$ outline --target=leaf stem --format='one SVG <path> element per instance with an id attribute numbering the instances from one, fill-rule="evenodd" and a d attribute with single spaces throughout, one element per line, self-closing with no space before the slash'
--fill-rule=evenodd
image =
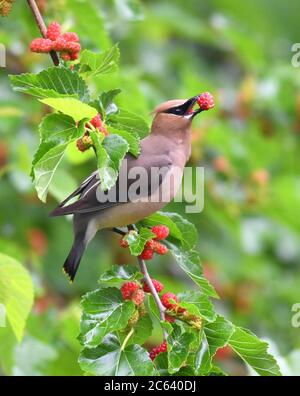
<path id="1" fill-rule="evenodd" d="M 47 28 L 44 21 L 42 16 L 36 3 L 35 0 L 27 0 L 29 6 L 34 16 L 36 22 L 43 37 L 46 38 L 47 36 Z M 56 52 L 52 50 L 50 53 L 50 55 L 55 66 L 59 66 L 59 60 L 58 56 Z"/>
<path id="2" fill-rule="evenodd" d="M 87 124 L 89 128 L 87 128 L 93 131 L 96 131 L 96 129 L 90 122 L 86 122 L 86 126 Z"/>
<path id="3" fill-rule="evenodd" d="M 123 342 L 121 347 L 121 351 L 123 352 L 126 346 L 128 341 L 133 334 L 134 332 L 134 328 L 132 327 L 130 331 L 127 335 Z"/>

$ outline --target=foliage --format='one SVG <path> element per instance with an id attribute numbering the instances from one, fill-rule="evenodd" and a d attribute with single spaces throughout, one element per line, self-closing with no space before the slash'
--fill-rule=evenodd
<path id="1" fill-rule="evenodd" d="M 10 255 L 26 266 L 34 282 L 35 303 L 26 323 L 25 338 L 17 345 L 15 334 L 21 340 L 26 317 L 31 305 L 29 296 L 17 300 L 27 305 L 18 323 L 8 318 L 8 326 L 0 329 L 0 371 L 6 374 L 38 375 L 115 374 L 133 375 L 172 374 L 219 375 L 223 371 L 232 374 L 249 374 L 249 364 L 261 375 L 278 375 L 278 368 L 265 343 L 244 328 L 248 328 L 268 340 L 284 374 L 298 373 L 299 329 L 291 327 L 291 306 L 300 299 L 297 275 L 299 268 L 299 223 L 295 214 L 299 205 L 298 183 L 299 119 L 297 100 L 299 85 L 298 70 L 290 66 L 290 45 L 298 40 L 297 2 L 293 0 L 283 9 L 280 3 L 268 0 L 247 2 L 158 0 L 150 1 L 98 1 L 61 0 L 56 2 L 47 1 L 44 16 L 48 23 L 55 19 L 73 28 L 80 35 L 84 49 L 81 54 L 80 68 L 72 70 L 65 64 L 53 68 L 49 56 L 28 53 L 29 42 L 38 35 L 32 17 L 23 2 L 15 2 L 10 15 L 1 21 L 0 40 L 7 47 L 7 69 L 1 69 L 0 118 L 0 201 L 0 269 Z M 183 214 L 181 206 L 175 203 L 138 225 L 139 230 L 164 223 L 171 229 L 167 243 L 171 254 L 155 258 L 149 266 L 151 276 L 162 280 L 166 289 L 179 293 L 180 305 L 202 319 L 201 332 L 177 319 L 175 324 L 161 324 L 150 294 L 145 304 L 148 313 L 135 324 L 133 332 L 122 350 L 123 343 L 129 333 L 126 322 L 133 305 L 129 300 L 112 313 L 109 304 L 104 308 L 95 297 L 108 287 L 117 289 L 128 280 L 141 281 L 141 275 L 133 265 L 135 258 L 119 248 L 115 236 L 104 235 L 91 245 L 74 286 L 70 287 L 59 271 L 72 235 L 68 220 L 50 221 L 47 216 L 57 200 L 63 200 L 97 165 L 102 184 L 108 189 L 115 183 L 116 173 L 106 172 L 107 166 L 116 170 L 127 151 L 138 157 L 140 139 L 147 135 L 150 121 L 149 112 L 165 98 L 188 97 L 205 90 L 211 90 L 218 97 L 217 110 L 196 122 L 192 132 L 193 148 L 190 165 L 205 167 L 205 207 L 201 214 L 187 216 L 189 222 L 173 212 Z M 83 109 L 100 113 L 110 134 L 110 139 L 94 139 L 97 159 L 91 149 L 81 154 L 76 148 L 76 139 L 82 135 L 86 120 L 81 118 Z M 161 326 L 168 332 L 168 352 L 158 355 L 153 365 L 146 350 L 161 342 Z M 87 301 L 94 296 L 96 309 L 104 321 L 94 327 L 94 312 Z M 83 298 L 82 326 L 79 330 L 79 297 L 87 291 L 97 289 Z M 80 105 L 80 110 L 69 115 L 65 100 Z M 48 203 L 44 206 L 34 198 L 30 173 L 39 198 Z M 55 98 L 56 113 L 42 102 Z M 222 358 L 224 345 L 229 345 L 235 353 Z M 81 347 L 76 337 L 90 328 L 89 340 L 80 335 Z M 113 314 L 121 318 L 120 327 L 114 328 Z M 6 289 L 0 281 L 0 301 Z M 140 239 L 133 249 L 134 254 L 140 251 Z M 16 269 L 26 277 L 23 267 L 16 264 Z M 116 144 L 122 148 L 114 156 Z M 269 176 L 260 178 L 262 169 Z M 91 324 L 83 323 L 91 315 Z M 9 87 L 8 74 L 14 91 Z"/>

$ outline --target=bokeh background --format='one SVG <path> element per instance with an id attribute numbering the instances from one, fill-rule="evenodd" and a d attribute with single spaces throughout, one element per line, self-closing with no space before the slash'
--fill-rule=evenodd
<path id="1" fill-rule="evenodd" d="M 299 220 L 300 182 L 299 140 L 300 136 L 300 69 L 292 66 L 291 44 L 300 41 L 299 23 L 300 1 L 254 0 L 248 2 L 219 0 L 142 0 L 38 0 L 47 24 L 55 19 L 67 30 L 75 30 L 80 36 L 83 47 L 98 51 L 118 42 L 121 50 L 120 72 L 93 80 L 94 93 L 113 88 L 122 88 L 118 104 L 143 116 L 150 123 L 149 112 L 159 103 L 171 98 L 187 98 L 204 91 L 211 91 L 216 97 L 216 109 L 198 117 L 193 128 L 193 150 L 189 165 L 205 167 L 205 206 L 202 213 L 186 217 L 196 225 L 199 233 L 199 249 L 206 275 L 215 286 L 222 299 L 216 302 L 217 309 L 236 324 L 249 328 L 272 344 L 272 348 L 285 374 L 300 374 L 300 329 L 292 326 L 292 305 L 300 301 L 299 273 L 300 265 L 300 224 Z M 79 300 L 84 293 L 97 287 L 98 275 L 113 264 L 131 263 L 133 259 L 119 248 L 118 237 L 103 231 L 91 244 L 82 262 L 75 282 L 71 287 L 60 269 L 72 242 L 71 222 L 64 218 L 48 219 L 50 210 L 75 187 L 96 166 L 92 155 L 79 153 L 71 146 L 56 176 L 46 205 L 38 201 L 29 176 L 31 159 L 38 144 L 38 125 L 46 109 L 36 100 L 11 91 L 7 74 L 39 70 L 52 64 L 47 56 L 29 53 L 29 42 L 39 35 L 25 1 L 17 1 L 10 16 L 0 20 L 0 40 L 7 48 L 7 67 L 0 70 L 0 251 L 17 259 L 29 270 L 35 286 L 35 303 L 26 325 L 25 336 L 21 344 L 17 342 L 10 328 L 0 328 L 0 373 L 6 375 L 82 375 L 76 360 L 81 349 L 77 339 L 80 314 Z M 151 274 L 165 283 L 167 290 L 178 292 L 193 287 L 170 256 L 154 259 L 149 266 Z M 223 350 L 215 357 L 230 374 L 249 374 L 244 366 L 227 350 Z M 166 209 L 184 214 L 182 204 L 170 204 Z M 150 340 L 154 345 L 160 338 L 158 329 Z"/>

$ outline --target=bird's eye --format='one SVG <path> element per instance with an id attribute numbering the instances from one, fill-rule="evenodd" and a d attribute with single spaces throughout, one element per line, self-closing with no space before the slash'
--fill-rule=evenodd
<path id="1" fill-rule="evenodd" d="M 182 110 L 181 106 L 179 107 L 171 108 L 164 112 L 169 113 L 176 115 L 183 115 L 183 108 Z"/>

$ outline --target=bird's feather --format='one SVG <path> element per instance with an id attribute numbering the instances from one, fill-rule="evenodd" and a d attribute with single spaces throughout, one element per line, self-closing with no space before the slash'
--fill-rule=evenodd
<path id="1" fill-rule="evenodd" d="M 90 213 L 100 211 L 129 201 L 128 196 L 120 200 L 119 189 L 119 179 L 118 177 L 115 187 L 114 185 L 116 201 L 99 202 L 97 198 L 97 189 L 100 184 L 98 173 L 98 171 L 95 171 L 68 197 L 55 209 L 50 214 L 51 217 L 79 213 Z M 138 175 L 136 179 L 128 178 L 129 171 L 134 167 L 141 167 L 147 171 L 147 182 L 148 184 L 145 189 L 149 197 L 151 193 L 151 182 L 150 177 L 151 173 L 151 169 L 155 168 L 160 169 L 166 169 L 171 166 L 172 163 L 168 153 L 160 154 L 159 155 L 154 152 L 149 153 L 149 149 L 147 150 L 142 150 L 141 154 L 137 159 L 128 154 L 125 158 L 127 159 L 126 168 L 123 168 L 124 162 L 119 173 L 127 178 L 127 183 L 128 189 L 136 180 L 140 179 Z M 80 195 L 79 200 L 69 205 L 65 206 L 66 202 L 78 195 Z M 162 183 L 163 175 L 159 180 L 159 185 Z"/>

